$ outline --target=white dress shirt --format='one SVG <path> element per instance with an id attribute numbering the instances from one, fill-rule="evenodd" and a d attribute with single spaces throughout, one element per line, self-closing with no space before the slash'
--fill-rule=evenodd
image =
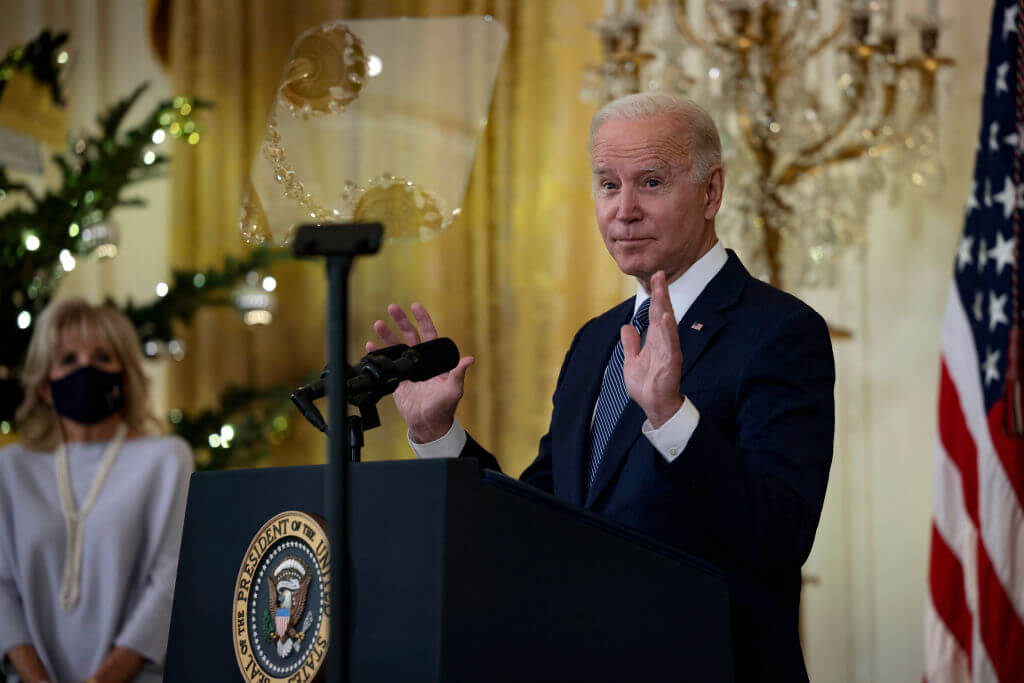
<path id="1" fill-rule="evenodd" d="M 725 264 L 728 258 L 725 248 L 718 240 L 714 246 L 681 275 L 668 285 L 669 294 L 677 326 L 692 304 Z M 677 412 L 659 428 L 655 429 L 647 419 L 642 426 L 642 432 L 667 461 L 671 462 L 684 450 L 696 428 L 700 417 L 699 411 L 685 396 L 683 404 Z M 417 443 L 407 434 L 411 447 L 419 458 L 458 457 L 466 442 L 466 432 L 456 419 L 448 432 L 437 440 L 422 444 Z M 634 314 L 649 297 L 649 293 L 639 283 L 635 300 Z"/>

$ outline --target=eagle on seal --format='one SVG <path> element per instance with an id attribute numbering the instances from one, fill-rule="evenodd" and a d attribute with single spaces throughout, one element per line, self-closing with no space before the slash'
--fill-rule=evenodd
<path id="1" fill-rule="evenodd" d="M 279 591 L 272 576 L 268 576 L 270 612 L 275 615 L 276 637 L 271 636 L 271 641 L 278 640 L 281 645 L 292 639 L 303 640 L 306 633 L 301 633 L 296 630 L 296 626 L 304 610 L 309 587 L 312 581 L 312 577 L 308 572 L 300 582 L 293 581 L 283 581 Z"/>

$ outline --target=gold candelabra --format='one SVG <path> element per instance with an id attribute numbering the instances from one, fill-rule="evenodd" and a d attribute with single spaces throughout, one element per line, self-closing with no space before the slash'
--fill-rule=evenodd
<path id="1" fill-rule="evenodd" d="M 706 106 L 719 125 L 730 190 L 718 224 L 720 234 L 740 251 L 755 273 L 782 288 L 833 283 L 842 256 L 863 249 L 868 198 L 883 187 L 886 174 L 903 173 L 916 185 L 929 188 L 940 185 L 944 173 L 936 157 L 938 76 L 953 61 L 937 54 L 940 33 L 937 0 L 929 0 L 925 16 L 913 20 L 921 41 L 917 54 L 903 54 L 894 1 L 861 0 L 821 9 L 817 0 L 703 0 L 698 7 L 685 0 L 654 0 L 646 11 L 639 11 L 634 0 L 624 0 L 620 11 L 615 0 L 605 0 L 605 17 L 589 25 L 600 36 L 603 62 L 586 67 L 581 95 L 600 105 L 627 93 L 654 90 L 687 94 Z"/>

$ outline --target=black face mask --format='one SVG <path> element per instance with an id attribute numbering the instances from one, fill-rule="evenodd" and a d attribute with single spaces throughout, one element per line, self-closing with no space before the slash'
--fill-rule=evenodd
<path id="1" fill-rule="evenodd" d="M 118 411 L 123 404 L 123 390 L 124 372 L 110 373 L 91 366 L 82 366 L 64 377 L 50 382 L 50 387 L 55 410 L 61 416 L 83 424 L 94 424 L 102 421 Z"/>

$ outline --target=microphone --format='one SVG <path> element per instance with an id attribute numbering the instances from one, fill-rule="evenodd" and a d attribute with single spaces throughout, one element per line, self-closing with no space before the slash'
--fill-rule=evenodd
<path id="1" fill-rule="evenodd" d="M 459 360 L 459 352 L 454 342 L 448 338 L 437 338 L 411 347 L 401 344 L 383 348 L 366 355 L 354 366 L 346 371 L 346 402 L 361 407 L 372 406 L 384 396 L 393 392 L 403 380 L 424 381 L 455 368 Z M 291 394 L 292 401 L 308 421 L 325 434 L 328 429 L 326 423 L 313 401 L 327 395 L 326 378 L 330 371 L 325 369 L 318 380 L 297 389 Z"/>
<path id="2" fill-rule="evenodd" d="M 361 396 L 374 397 L 374 402 L 384 395 L 392 393 L 401 381 L 424 381 L 455 368 L 459 360 L 459 352 L 456 345 L 449 338 L 438 338 L 412 346 L 398 345 L 366 355 L 353 370 L 354 376 L 346 380 L 346 397 L 355 405 L 362 403 Z"/>

